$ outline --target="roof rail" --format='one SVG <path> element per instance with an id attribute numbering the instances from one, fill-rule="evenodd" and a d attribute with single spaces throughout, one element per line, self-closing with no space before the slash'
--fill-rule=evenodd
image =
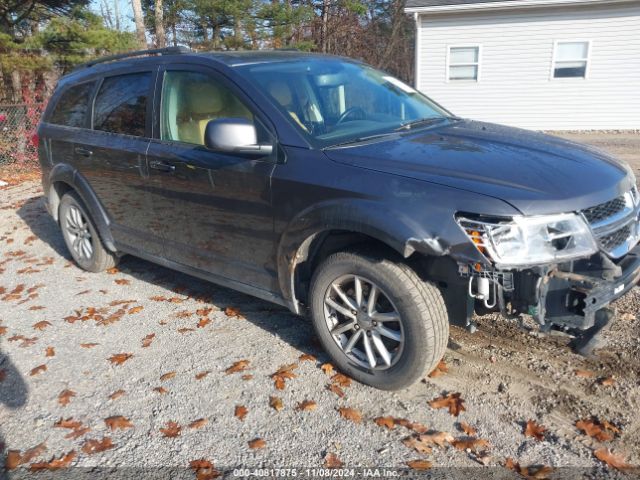
<path id="1" fill-rule="evenodd" d="M 92 67 L 92 66 L 103 63 L 122 59 L 148 55 L 170 55 L 191 53 L 191 50 L 187 47 L 180 46 L 176 47 L 171 47 L 133 51 L 99 58 L 82 64 L 77 67 L 77 69 Z"/>

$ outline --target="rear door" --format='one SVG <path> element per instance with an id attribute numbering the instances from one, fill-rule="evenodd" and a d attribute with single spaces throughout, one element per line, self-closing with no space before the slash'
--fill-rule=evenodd
<path id="1" fill-rule="evenodd" d="M 267 138 L 275 144 L 275 137 L 266 126 L 263 118 L 241 91 L 215 70 L 191 65 L 170 65 L 161 74 L 157 88 L 156 123 L 157 133 L 151 142 L 148 153 L 150 179 L 149 188 L 155 209 L 152 221 L 164 234 L 166 259 L 203 271 L 265 290 L 274 291 L 277 287 L 274 254 L 273 212 L 271 198 L 270 178 L 275 166 L 275 155 L 261 158 L 250 158 L 208 150 L 204 145 L 204 130 L 208 121 L 218 118 L 245 118 L 253 121 L 259 131 L 259 140 L 263 141 Z"/>
<path id="2" fill-rule="evenodd" d="M 92 109 L 91 130 L 79 137 L 75 147 L 76 163 L 80 171 L 87 179 L 105 208 L 110 220 L 112 233 L 117 246 L 126 246 L 126 250 L 139 250 L 158 255 L 162 253 L 162 238 L 149 220 L 150 204 L 146 187 L 148 172 L 146 164 L 146 154 L 151 134 L 151 125 L 153 90 L 157 68 L 136 68 L 129 67 L 125 70 L 115 71 L 102 78 L 97 87 Z"/>

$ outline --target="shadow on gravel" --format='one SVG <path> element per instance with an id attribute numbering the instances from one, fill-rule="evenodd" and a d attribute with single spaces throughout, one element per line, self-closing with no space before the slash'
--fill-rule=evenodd
<path id="1" fill-rule="evenodd" d="M 244 317 L 255 325 L 285 341 L 295 348 L 305 353 L 312 353 L 320 359 L 327 359 L 316 338 L 311 323 L 292 314 L 288 309 L 192 276 L 186 275 L 132 256 L 124 256 L 117 268 L 124 274 L 130 275 L 140 281 L 153 284 L 176 293 L 204 299 L 222 309 L 231 306 L 237 308 Z M 59 227 L 46 210 L 42 197 L 34 197 L 27 200 L 16 212 L 31 230 L 33 234 L 46 243 L 59 255 L 68 260 L 72 260 L 64 242 Z M 237 333 L 241 334 L 241 326 Z"/>
<path id="2" fill-rule="evenodd" d="M 20 373 L 7 356 L 0 351 L 0 409 L 16 409 L 26 404 L 28 397 L 28 388 Z M 2 431 L 0 431 L 0 479 L 6 478 L 4 476 L 5 453 L 8 449 L 3 437 Z"/>

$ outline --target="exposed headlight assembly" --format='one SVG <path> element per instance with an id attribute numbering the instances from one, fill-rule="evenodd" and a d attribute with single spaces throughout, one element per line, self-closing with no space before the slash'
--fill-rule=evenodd
<path id="1" fill-rule="evenodd" d="M 499 268 L 514 268 L 555 263 L 592 255 L 598 251 L 598 247 L 589 227 L 580 215 L 573 214 L 556 215 L 531 217 L 517 216 L 505 220 L 495 219 L 487 220 L 477 217 L 462 215 L 457 217 L 458 223 L 478 249 L 483 254 Z"/>

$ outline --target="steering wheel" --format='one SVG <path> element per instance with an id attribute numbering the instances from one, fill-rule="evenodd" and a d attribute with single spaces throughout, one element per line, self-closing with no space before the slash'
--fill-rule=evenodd
<path id="1" fill-rule="evenodd" d="M 340 116 L 336 123 L 336 125 L 340 125 L 341 123 L 345 122 L 347 118 L 356 113 L 359 113 L 362 119 L 366 118 L 366 113 L 362 108 L 358 106 L 354 106 L 344 111 Z"/>

